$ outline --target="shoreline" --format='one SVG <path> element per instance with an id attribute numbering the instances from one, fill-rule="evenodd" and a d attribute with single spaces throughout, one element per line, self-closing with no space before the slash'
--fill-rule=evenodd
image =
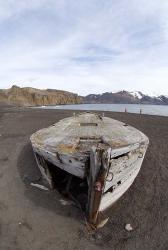
<path id="1" fill-rule="evenodd" d="M 136 114 L 142 114 L 153 115 L 157 116 L 157 115 L 166 117 L 167 115 L 168 117 L 168 106 L 166 105 L 148 105 L 142 104 L 144 105 L 138 104 L 72 104 L 68 105 L 55 105 L 49 106 L 51 105 L 45 106 L 34 106 L 29 108 L 38 109 L 53 110 L 51 109 L 58 110 L 77 110 L 84 111 L 97 112 L 95 111 L 104 112 L 118 112 Z"/>
<path id="2" fill-rule="evenodd" d="M 82 110 L 78 109 L 80 110 L 75 109 L 77 110 L 73 109 L 49 109 L 45 108 L 47 109 L 41 108 L 40 107 L 38 108 L 37 107 L 33 108 L 33 109 L 49 111 L 54 110 L 59 111 L 63 111 L 72 112 L 71 114 L 72 116 L 74 112 L 78 113 L 83 112 L 87 112 L 102 113 L 108 114 L 109 113 L 114 114 L 112 113 L 116 114 L 114 113 L 119 114 L 127 114 L 142 116 L 140 115 L 144 116 L 159 117 L 168 117 L 168 116 L 160 115 L 149 114 L 141 113 L 143 114 L 138 113 L 126 112 L 111 111 L 95 110 Z M 31 109 L 31 107 L 27 108 L 26 106 L 26 109 Z"/>

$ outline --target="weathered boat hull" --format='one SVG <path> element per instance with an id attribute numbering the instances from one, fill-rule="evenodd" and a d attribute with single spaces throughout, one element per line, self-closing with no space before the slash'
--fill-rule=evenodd
<path id="1" fill-rule="evenodd" d="M 134 164 L 135 164 L 131 170 L 126 173 L 125 172 L 125 177 L 122 178 L 118 176 L 114 176 L 116 177 L 116 180 L 111 181 L 111 187 L 115 187 L 112 190 L 106 189 L 105 188 L 105 193 L 102 198 L 99 209 L 101 211 L 107 210 L 106 209 L 114 204 L 128 189 L 132 184 L 137 176 L 140 170 L 145 154 L 145 152 L 143 156 L 144 157 L 139 158 Z M 109 190 L 109 192 L 107 191 Z"/>
<path id="2" fill-rule="evenodd" d="M 36 160 L 43 177 L 47 182 L 50 188 L 54 188 L 60 180 L 53 177 L 65 173 L 65 191 L 74 195 L 75 200 L 81 200 L 80 191 L 85 198 L 84 200 L 85 204 L 84 208 L 89 222 L 95 225 L 98 224 L 99 213 L 102 212 L 118 200 L 131 185 L 139 172 L 148 146 L 149 140 L 143 133 L 128 125 L 106 117 L 101 117 L 97 115 L 85 113 L 68 119 L 67 118 L 52 126 L 46 129 L 42 129 L 31 136 L 31 141 Z M 81 189 L 81 186 L 85 186 L 85 190 Z"/>

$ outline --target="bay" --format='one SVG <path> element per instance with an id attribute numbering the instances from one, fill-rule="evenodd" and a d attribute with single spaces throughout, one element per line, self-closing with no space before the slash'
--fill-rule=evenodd
<path id="1" fill-rule="evenodd" d="M 97 111 L 106 111 L 123 112 L 136 113 L 140 113 L 140 109 L 143 115 L 144 114 L 153 115 L 168 116 L 168 105 L 154 105 L 128 104 L 76 104 L 72 105 L 66 105 L 48 106 L 42 106 L 37 108 L 51 109 L 55 109 L 74 110 L 78 110 Z"/>

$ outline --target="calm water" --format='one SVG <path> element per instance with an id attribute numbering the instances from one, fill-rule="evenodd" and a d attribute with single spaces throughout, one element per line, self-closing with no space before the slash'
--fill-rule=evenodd
<path id="1" fill-rule="evenodd" d="M 75 110 L 93 110 L 108 111 L 125 112 L 125 108 L 129 113 L 140 113 L 140 109 L 141 109 L 143 114 L 155 115 L 168 116 L 168 104 L 167 106 L 161 105 L 149 105 L 131 104 L 78 104 L 74 105 L 68 105 L 50 106 L 43 106 L 39 108 L 50 109 L 56 109 Z"/>

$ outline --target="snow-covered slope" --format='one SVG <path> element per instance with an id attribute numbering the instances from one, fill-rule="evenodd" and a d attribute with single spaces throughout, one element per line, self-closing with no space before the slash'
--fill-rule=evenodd
<path id="1" fill-rule="evenodd" d="M 168 96 L 164 95 L 151 96 L 143 93 L 139 91 L 129 91 L 121 90 L 123 91 L 113 92 L 108 92 L 100 94 L 91 94 L 84 97 L 83 98 L 83 102 L 86 103 L 122 103 L 149 104 L 168 105 Z"/>
<path id="2" fill-rule="evenodd" d="M 136 98 L 140 99 L 144 96 L 143 95 L 140 91 L 133 91 L 128 93 L 130 93 L 130 94 L 134 96 L 134 98 Z"/>

